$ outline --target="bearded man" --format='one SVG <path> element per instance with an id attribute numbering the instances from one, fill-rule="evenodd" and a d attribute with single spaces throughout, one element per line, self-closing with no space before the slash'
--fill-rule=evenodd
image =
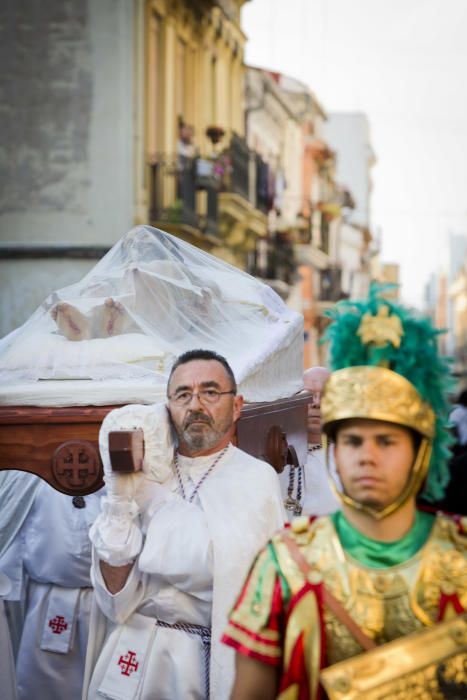
<path id="1" fill-rule="evenodd" d="M 173 366 L 168 382 L 167 407 L 131 406 L 111 412 L 102 426 L 100 444 L 109 495 L 104 501 L 102 511 L 91 531 L 95 552 L 92 574 L 97 602 L 106 620 L 97 615 L 91 631 L 85 699 L 94 700 L 103 697 L 130 700 L 223 699 L 229 696 L 233 679 L 234 653 L 220 644 L 220 636 L 236 593 L 254 553 L 285 521 L 277 475 L 271 467 L 234 447 L 232 441 L 242 404 L 231 368 L 223 357 L 207 350 L 194 350 L 181 355 Z M 108 430 L 143 428 L 145 448 L 143 471 L 130 475 L 117 475 L 109 469 Z M 171 437 L 171 424 L 179 441 L 175 453 Z"/>

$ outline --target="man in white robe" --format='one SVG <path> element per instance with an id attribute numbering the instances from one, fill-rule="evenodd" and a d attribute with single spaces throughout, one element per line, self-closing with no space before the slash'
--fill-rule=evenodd
<path id="1" fill-rule="evenodd" d="M 58 492 L 37 477 L 27 473 L 5 472 L 0 482 L 5 529 L 1 527 L 0 570 L 10 578 L 11 586 L 3 598 L 24 609 L 24 617 L 12 632 L 17 649 L 16 668 L 18 700 L 64 700 L 77 700 L 81 697 L 92 591 L 90 577 L 91 551 L 88 531 L 99 510 L 99 494 L 82 497 L 71 497 Z M 8 506 L 14 506 L 15 512 L 8 512 Z"/>
<path id="2" fill-rule="evenodd" d="M 5 573 L 6 565 L 4 555 L 10 548 L 23 523 L 32 504 L 38 480 L 27 474 L 16 472 L 5 471 L 0 473 L 0 676 L 2 680 L 2 696 L 7 700 L 17 700 L 17 688 L 12 633 L 17 632 L 11 616 L 14 609 L 9 601 L 14 597 L 14 581 Z M 15 637 L 16 647 L 19 640 L 20 631 Z M 15 552 L 15 558 L 18 558 L 18 552 Z"/>
<path id="3" fill-rule="evenodd" d="M 312 395 L 312 401 L 308 406 L 307 427 L 308 449 L 307 457 L 304 465 L 296 468 L 292 465 L 288 465 L 280 476 L 281 486 L 288 519 L 291 521 L 296 515 L 327 515 L 339 509 L 339 503 L 331 488 L 326 468 L 324 454 L 321 442 L 321 420 L 320 409 L 321 397 L 325 383 L 330 374 L 329 370 L 324 367 L 315 367 L 306 369 L 303 375 L 304 389 Z"/>
<path id="4" fill-rule="evenodd" d="M 237 395 L 235 379 L 225 359 L 212 352 L 199 350 L 183 354 L 175 363 L 168 384 L 168 411 L 179 442 L 174 456 L 165 406 L 130 406 L 113 412 L 105 419 L 99 440 L 110 497 L 103 499 L 102 512 L 90 532 L 96 550 L 92 572 L 97 603 L 107 619 L 96 613 L 91 629 L 84 698 L 94 700 L 105 697 L 117 700 L 205 700 L 227 700 L 233 683 L 234 656 L 219 643 L 229 611 L 257 547 L 285 521 L 277 475 L 271 467 L 231 445 L 243 398 Z M 108 431 L 143 428 L 145 445 L 144 471 L 127 476 L 111 474 L 108 450 Z"/>
<path id="5" fill-rule="evenodd" d="M 11 580 L 0 571 L 0 675 L 2 687 L 2 697 L 6 700 L 17 700 L 17 695 L 16 680 L 12 647 L 8 622 L 4 605 L 3 596 L 8 594 L 11 589 Z"/>

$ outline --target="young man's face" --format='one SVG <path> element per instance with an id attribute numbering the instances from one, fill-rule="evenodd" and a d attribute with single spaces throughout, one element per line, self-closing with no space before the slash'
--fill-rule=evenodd
<path id="1" fill-rule="evenodd" d="M 222 364 L 215 360 L 193 360 L 177 367 L 172 376 L 168 387 L 169 403 L 169 412 L 179 439 L 181 453 L 190 456 L 209 454 L 223 449 L 232 439 L 235 428 L 235 421 L 239 418 L 243 400 L 241 396 L 235 396 L 231 393 L 222 393 L 216 402 L 211 402 L 198 396 L 198 392 L 229 392 L 233 389 L 231 382 Z M 176 396 L 194 394 L 189 402 L 182 406 L 176 399 Z"/>
<path id="2" fill-rule="evenodd" d="M 337 470 L 346 494 L 361 504 L 380 510 L 392 503 L 400 496 L 409 478 L 415 457 L 413 437 L 409 430 L 394 424 L 380 421 L 357 419 L 346 421 L 337 431 L 334 453 Z"/>

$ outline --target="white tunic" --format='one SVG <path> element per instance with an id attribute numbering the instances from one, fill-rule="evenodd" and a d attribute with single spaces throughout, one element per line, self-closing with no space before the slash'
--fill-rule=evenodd
<path id="1" fill-rule="evenodd" d="M 301 506 L 301 515 L 327 515 L 337 510 L 340 506 L 339 502 L 332 490 L 326 468 L 323 448 L 315 449 L 315 446 L 310 446 L 305 463 L 301 468 L 301 475 L 298 469 L 288 464 L 280 475 L 280 482 L 284 503 L 291 499 L 291 506 L 295 502 Z M 291 508 L 286 510 L 288 520 L 292 521 L 297 514 Z"/>
<path id="2" fill-rule="evenodd" d="M 304 483 L 303 514 L 320 516 L 329 514 L 334 512 L 340 508 L 340 503 L 332 490 L 326 468 L 324 452 L 322 448 L 317 450 L 312 450 L 308 452 L 307 459 L 304 468 Z"/>
<path id="3" fill-rule="evenodd" d="M 94 670 L 86 698 L 96 700 L 103 697 L 148 700 L 200 700 L 207 697 L 206 670 L 206 647 L 198 627 L 213 629 L 210 659 L 210 697 L 214 700 L 229 698 L 234 672 L 234 653 L 220 642 L 227 616 L 255 554 L 273 533 L 283 525 L 284 515 L 277 476 L 270 466 L 231 446 L 227 451 L 203 483 L 192 504 L 180 497 L 177 479 L 173 475 L 163 487 L 155 485 L 155 498 L 144 522 L 145 541 L 142 551 L 122 591 L 113 596 L 106 590 L 97 561 L 92 565 L 97 603 L 110 622 L 103 631 L 102 619 L 97 616 L 91 627 L 88 663 Z M 192 459 L 180 457 L 179 464 L 187 499 L 217 455 Z M 189 631 L 167 627 L 179 623 L 194 626 Z M 154 624 L 159 619 L 164 626 Z"/>
<path id="4" fill-rule="evenodd" d="M 0 566 L 14 583 L 8 600 L 25 600 L 25 614 L 16 665 L 19 700 L 43 699 L 52 700 L 78 700 L 81 695 L 92 592 L 90 578 L 91 549 L 88 534 L 89 529 L 99 510 L 99 495 L 93 494 L 84 498 L 85 508 L 74 508 L 72 497 L 60 493 L 41 480 L 28 514 L 16 536 L 2 558 Z"/>
<path id="5" fill-rule="evenodd" d="M 7 595 L 11 588 L 11 583 L 7 576 L 0 572 L 0 673 L 2 693 L 3 700 L 17 700 L 17 694 L 15 672 L 13 654 L 8 623 L 3 600 L 1 596 Z"/>

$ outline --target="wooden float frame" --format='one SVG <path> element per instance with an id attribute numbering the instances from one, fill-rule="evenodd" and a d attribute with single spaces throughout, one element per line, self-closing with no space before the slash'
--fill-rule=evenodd
<path id="1" fill-rule="evenodd" d="M 98 448 L 98 437 L 101 424 L 107 413 L 120 406 L 102 406 L 43 407 L 37 406 L 0 406 L 0 470 L 14 469 L 33 473 L 39 476 L 60 492 L 74 496 L 83 496 L 95 492 L 103 486 L 103 471 Z M 307 450 L 307 407 L 312 401 L 312 394 L 303 392 L 292 397 L 271 402 L 244 404 L 236 431 L 236 443 L 239 448 L 269 463 L 280 473 L 286 464 L 297 466 L 305 462 Z"/>

